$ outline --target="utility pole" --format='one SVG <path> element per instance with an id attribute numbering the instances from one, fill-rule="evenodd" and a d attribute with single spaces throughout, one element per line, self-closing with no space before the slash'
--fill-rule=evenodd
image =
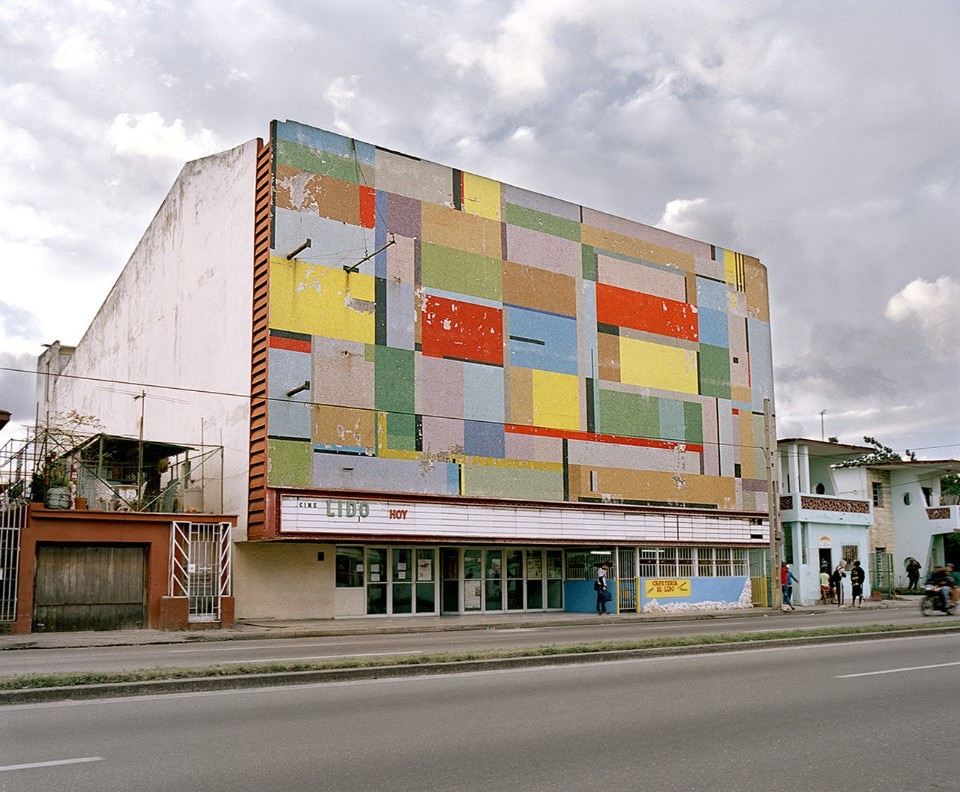
<path id="1" fill-rule="evenodd" d="M 819 412 L 821 425 L 821 440 L 823 441 L 825 440 L 824 421 L 824 415 L 826 411 L 825 408 Z"/>
<path id="2" fill-rule="evenodd" d="M 139 424 L 138 456 L 137 481 L 136 512 L 141 510 L 143 498 L 143 453 L 144 431 L 145 403 L 146 394 L 142 389 L 140 394 L 134 396 L 134 400 L 141 400 L 141 410 Z"/>
<path id="3" fill-rule="evenodd" d="M 768 516 L 770 557 L 770 606 L 778 611 L 782 605 L 782 591 L 780 581 L 780 551 L 781 535 L 779 513 L 779 489 L 777 479 L 777 455 L 775 430 L 770 399 L 766 398 L 763 402 L 764 410 L 764 447 L 767 470 Z"/>

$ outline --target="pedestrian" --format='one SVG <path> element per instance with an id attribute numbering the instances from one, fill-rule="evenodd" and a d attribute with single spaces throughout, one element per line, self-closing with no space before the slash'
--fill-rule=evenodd
<path id="1" fill-rule="evenodd" d="M 610 565 L 605 562 L 598 568 L 597 577 L 595 584 L 595 588 L 597 596 L 596 607 L 598 615 L 607 615 L 606 603 L 609 599 L 607 588 L 607 575 Z"/>
<path id="2" fill-rule="evenodd" d="M 827 566 L 825 564 L 821 569 L 819 577 L 821 596 L 820 602 L 823 604 L 827 604 L 828 600 L 832 600 L 832 589 L 830 581 L 830 574 Z"/>
<path id="3" fill-rule="evenodd" d="M 792 604 L 792 591 L 794 582 L 799 582 L 790 568 L 789 564 L 783 562 L 781 569 L 781 581 L 784 607 L 794 611 L 795 608 Z"/>
<path id="4" fill-rule="evenodd" d="M 921 565 L 915 558 L 911 557 L 907 560 L 906 569 L 909 583 L 908 590 L 917 590 L 920 576 Z"/>
<path id="5" fill-rule="evenodd" d="M 865 572 L 861 566 L 859 560 L 854 560 L 851 572 L 851 607 L 862 607 L 863 599 L 862 593 L 863 591 L 863 584 L 865 580 Z M 859 604 L 856 602 L 859 596 Z"/>
<path id="6" fill-rule="evenodd" d="M 837 604 L 840 608 L 843 604 L 843 590 L 842 581 L 846 576 L 845 567 L 845 563 L 841 560 L 831 575 L 830 580 L 834 590 Z"/>

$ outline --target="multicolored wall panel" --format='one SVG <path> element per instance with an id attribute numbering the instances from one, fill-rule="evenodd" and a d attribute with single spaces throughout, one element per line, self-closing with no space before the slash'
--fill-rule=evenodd
<path id="1" fill-rule="evenodd" d="M 754 258 L 556 199 L 292 122 L 273 122 L 271 143 L 275 158 L 270 285 L 269 435 L 270 481 L 272 485 L 554 502 L 596 501 L 766 511 L 762 448 L 764 399 L 773 397 L 769 312 L 765 268 Z"/>

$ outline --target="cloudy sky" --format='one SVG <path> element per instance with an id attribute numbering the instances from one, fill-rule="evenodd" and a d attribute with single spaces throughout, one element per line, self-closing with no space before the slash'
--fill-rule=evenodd
<path id="1" fill-rule="evenodd" d="M 139 0 L 2 0 L 0 18 L 0 407 L 29 422 L 35 411 L 31 371 L 45 342 L 77 343 L 185 161 L 268 135 L 271 119 L 295 120 L 657 226 L 761 258 L 770 273 L 778 436 L 861 442 L 864 434 L 927 459 L 960 458 L 960 83 L 960 4 L 954 0 L 810 0 L 806 2 L 747 0 L 410 0 Z M 0 433 L 3 443 L 20 429 L 13 423 Z"/>

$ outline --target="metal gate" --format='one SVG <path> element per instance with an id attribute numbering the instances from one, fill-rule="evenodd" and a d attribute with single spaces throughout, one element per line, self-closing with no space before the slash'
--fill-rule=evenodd
<path id="1" fill-rule="evenodd" d="M 637 550 L 633 548 L 618 550 L 617 588 L 618 592 L 618 599 L 617 604 L 619 612 L 632 611 L 637 611 L 639 602 L 637 595 L 637 563 L 636 558 Z"/>
<path id="2" fill-rule="evenodd" d="M 174 522 L 172 534 L 170 596 L 185 597 L 189 600 L 189 622 L 215 622 L 221 619 L 221 598 L 231 594 L 231 557 L 230 523 L 202 523 Z"/>
<path id="3" fill-rule="evenodd" d="M 65 631 L 138 629 L 144 627 L 146 616 L 145 548 L 135 545 L 88 545 L 42 544 L 37 546 L 33 622 L 32 631 L 61 632 Z"/>
<path id="4" fill-rule="evenodd" d="M 752 603 L 754 607 L 770 607 L 772 600 L 770 589 L 770 582 L 768 566 L 768 555 L 766 550 L 750 548 L 749 553 L 749 571 L 751 582 Z"/>
<path id="5" fill-rule="evenodd" d="M 892 599 L 896 585 L 894 570 L 894 559 L 892 554 L 877 550 L 875 553 L 874 562 L 873 579 L 871 582 L 872 591 L 881 593 L 884 598 Z"/>
<path id="6" fill-rule="evenodd" d="M 17 591 L 19 567 L 20 533 L 25 520 L 26 506 L 12 503 L 4 503 L 0 496 L 0 622 L 13 622 L 17 617 Z"/>

